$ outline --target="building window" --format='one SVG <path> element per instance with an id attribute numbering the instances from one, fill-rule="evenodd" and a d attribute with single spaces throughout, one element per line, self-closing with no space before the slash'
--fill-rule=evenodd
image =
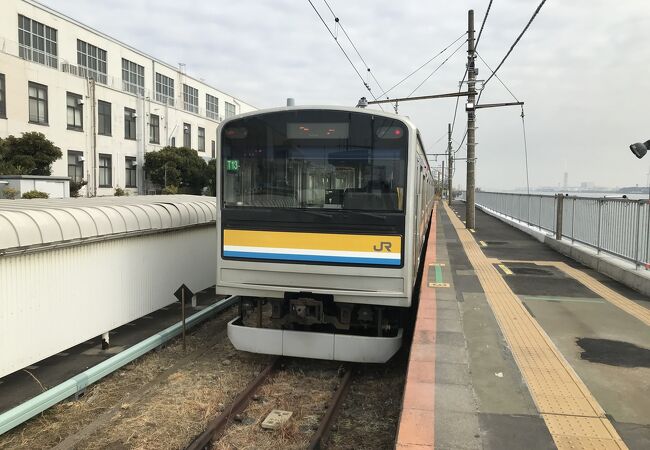
<path id="1" fill-rule="evenodd" d="M 55 68 L 58 68 L 57 38 L 57 30 L 18 14 L 19 52 L 19 56 L 24 59 L 29 60 Z"/>
<path id="2" fill-rule="evenodd" d="M 29 122 L 34 123 L 48 125 L 48 91 L 47 86 L 31 82 L 28 83 L 29 103 Z"/>
<path id="3" fill-rule="evenodd" d="M 160 142 L 160 121 L 158 115 L 150 114 L 150 143 L 159 144 Z"/>
<path id="4" fill-rule="evenodd" d="M 67 111 L 67 129 L 72 130 L 83 131 L 83 105 L 82 96 L 68 92 L 66 97 Z"/>
<path id="5" fill-rule="evenodd" d="M 0 118 L 6 118 L 6 93 L 5 76 L 4 74 L 0 74 Z"/>
<path id="6" fill-rule="evenodd" d="M 144 96 L 144 67 L 123 58 L 122 61 L 122 88 L 123 90 L 137 95 Z"/>
<path id="7" fill-rule="evenodd" d="M 211 157 L 214 159 L 216 155 L 216 141 L 212 140 L 211 143 Z"/>
<path id="8" fill-rule="evenodd" d="M 205 129 L 201 127 L 198 127 L 198 151 L 206 152 L 205 151 Z"/>
<path id="9" fill-rule="evenodd" d="M 214 120 L 219 120 L 218 111 L 218 98 L 213 96 L 209 94 L 206 94 L 206 116 Z"/>
<path id="10" fill-rule="evenodd" d="M 130 188 L 137 188 L 137 175 L 136 171 L 137 165 L 135 157 L 125 157 L 125 187 Z"/>
<path id="11" fill-rule="evenodd" d="M 79 75 L 86 78 L 91 79 L 103 84 L 107 84 L 107 51 L 78 39 L 77 42 L 77 63 L 79 67 Z"/>
<path id="12" fill-rule="evenodd" d="M 134 109 L 124 107 L 124 133 L 125 139 L 134 140 L 136 139 L 136 113 Z"/>
<path id="13" fill-rule="evenodd" d="M 99 154 L 99 187 L 112 187 L 112 156 L 105 154 Z"/>
<path id="14" fill-rule="evenodd" d="M 183 127 L 183 147 L 190 148 L 191 148 L 191 125 L 184 122 Z"/>
<path id="15" fill-rule="evenodd" d="M 173 137 L 171 139 L 171 147 L 175 148 L 176 146 L 176 139 L 177 138 Z"/>
<path id="16" fill-rule="evenodd" d="M 98 134 L 107 136 L 111 136 L 112 132 L 112 124 L 111 103 L 99 100 L 98 103 Z"/>
<path id="17" fill-rule="evenodd" d="M 159 73 L 156 73 L 156 85 L 155 83 L 156 91 L 156 101 L 173 106 L 174 104 L 174 80 L 171 78 L 163 75 Z"/>
<path id="18" fill-rule="evenodd" d="M 189 112 L 198 113 L 198 89 L 197 89 L 183 83 L 183 91 L 184 109 Z"/>
<path id="19" fill-rule="evenodd" d="M 225 118 L 228 118 L 233 116 L 237 114 L 236 113 L 235 105 L 227 102 L 225 102 Z"/>
<path id="20" fill-rule="evenodd" d="M 67 152 L 68 156 L 68 177 L 70 177 L 72 182 L 81 182 L 83 179 L 83 153 L 80 151 L 74 151 L 70 150 Z"/>

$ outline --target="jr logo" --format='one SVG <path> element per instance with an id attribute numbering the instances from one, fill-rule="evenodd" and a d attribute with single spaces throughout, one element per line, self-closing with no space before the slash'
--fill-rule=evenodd
<path id="1" fill-rule="evenodd" d="M 376 245 L 372 247 L 375 252 L 381 252 L 385 250 L 389 252 L 391 252 L 391 249 L 392 243 L 383 241 L 379 243 L 379 246 Z"/>

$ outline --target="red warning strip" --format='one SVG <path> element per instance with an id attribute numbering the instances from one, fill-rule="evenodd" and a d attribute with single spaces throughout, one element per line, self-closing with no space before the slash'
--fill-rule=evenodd
<path id="1" fill-rule="evenodd" d="M 426 272 L 430 264 L 436 263 L 436 206 L 434 206 L 424 264 L 424 272 L 420 287 L 419 305 L 409 360 L 401 415 L 399 425 L 396 449 L 400 450 L 415 449 L 434 449 L 435 362 L 436 308 L 435 289 L 428 286 Z"/>

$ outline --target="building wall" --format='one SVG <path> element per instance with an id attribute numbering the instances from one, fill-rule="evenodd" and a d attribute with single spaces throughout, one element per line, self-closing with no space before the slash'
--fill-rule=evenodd
<path id="1" fill-rule="evenodd" d="M 214 285 L 214 270 L 217 254 L 214 224 L 206 224 L 180 230 L 79 245 L 39 252 L 0 257 L 0 360 L 0 378 L 8 374 L 137 319 L 176 301 L 173 293 L 184 282 L 194 293 Z"/>
<path id="2" fill-rule="evenodd" d="M 68 150 L 81 151 L 83 156 L 83 173 L 91 195 L 112 195 L 116 186 L 125 188 L 125 157 L 136 157 L 137 188 L 130 191 L 145 193 L 143 166 L 145 152 L 154 151 L 171 144 L 174 137 L 177 148 L 183 145 L 183 130 L 185 122 L 191 126 L 191 147 L 198 150 L 198 127 L 205 128 L 205 150 L 198 153 L 206 159 L 212 158 L 212 141 L 216 141 L 216 129 L 225 114 L 225 102 L 234 104 L 236 114 L 252 111 L 254 107 L 183 73 L 178 69 L 30 0 L 3 0 L 0 9 L 0 74 L 5 74 L 6 96 L 6 118 L 0 118 L 0 137 L 30 131 L 42 132 L 62 150 L 64 157 L 53 164 L 53 176 L 68 176 Z M 20 14 L 57 30 L 58 61 L 55 68 L 19 58 L 18 14 Z M 77 38 L 107 51 L 107 83 L 95 82 L 71 73 L 77 71 Z M 48 86 L 48 125 L 29 124 L 28 85 L 29 81 Z M 144 67 L 144 89 L 140 96 L 123 90 L 122 75 L 122 57 Z M 83 131 L 68 130 L 66 112 L 67 92 L 82 96 Z M 174 80 L 174 106 L 155 101 L 155 73 L 160 73 Z M 111 136 L 97 135 L 97 100 L 111 103 Z M 112 155 L 112 187 L 98 188 L 98 174 L 99 154 Z M 198 89 L 198 113 L 185 111 L 183 101 L 183 83 Z M 124 139 L 124 107 L 136 110 L 136 140 Z M 160 144 L 150 143 L 149 124 L 152 113 L 160 117 Z M 218 98 L 218 120 L 206 116 L 206 93 Z"/>

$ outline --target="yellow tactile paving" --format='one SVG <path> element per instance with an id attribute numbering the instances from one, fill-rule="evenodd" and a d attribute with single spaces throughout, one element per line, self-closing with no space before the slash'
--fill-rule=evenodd
<path id="1" fill-rule="evenodd" d="M 538 262 L 537 264 L 541 265 L 554 266 L 561 270 L 587 287 L 607 301 L 650 326 L 650 309 L 644 307 L 630 300 L 601 283 L 593 277 L 562 262 Z"/>
<path id="2" fill-rule="evenodd" d="M 459 219 L 452 214 L 448 206 L 444 205 L 466 253 L 475 270 L 491 307 L 534 401 L 559 449 L 623 449 L 627 448 L 607 418 L 602 408 L 538 323 L 534 320 L 494 266 L 495 260 L 486 257 L 470 232 L 466 230 Z"/>

